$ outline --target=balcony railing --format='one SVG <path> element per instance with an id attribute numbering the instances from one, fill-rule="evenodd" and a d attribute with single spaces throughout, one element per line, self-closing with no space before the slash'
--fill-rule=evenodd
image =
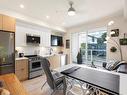
<path id="1" fill-rule="evenodd" d="M 93 62 L 98 64 L 102 63 L 106 61 L 106 50 L 102 49 L 81 49 L 82 59 L 83 63 L 87 63 L 85 62 L 89 63 Z"/>

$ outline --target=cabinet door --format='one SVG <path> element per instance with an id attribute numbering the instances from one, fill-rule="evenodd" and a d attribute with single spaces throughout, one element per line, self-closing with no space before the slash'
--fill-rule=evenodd
<path id="1" fill-rule="evenodd" d="M 23 81 L 24 80 L 28 79 L 28 60 L 18 60 L 17 62 L 16 60 L 15 69 L 15 73 L 19 80 Z"/>
<path id="2" fill-rule="evenodd" d="M 48 47 L 52 46 L 50 45 L 51 43 L 50 44 L 51 40 L 51 33 L 46 33 L 46 46 Z"/>
<path id="3" fill-rule="evenodd" d="M 15 32 L 15 19 L 11 17 L 4 15 L 3 16 L 3 30 L 8 31 Z"/>
<path id="4" fill-rule="evenodd" d="M 15 73 L 18 79 L 21 81 L 25 80 L 24 70 L 22 68 L 21 70 L 17 70 Z"/>
<path id="5" fill-rule="evenodd" d="M 50 63 L 51 67 L 51 69 L 55 69 L 60 67 L 61 66 L 60 63 L 60 56 L 59 55 L 55 55 L 48 58 L 48 59 Z"/>
<path id="6" fill-rule="evenodd" d="M 24 59 L 22 60 L 16 60 L 15 69 L 15 70 L 19 70 L 29 67 L 27 65 L 29 64 L 27 62 L 29 61 Z"/>
<path id="7" fill-rule="evenodd" d="M 51 38 L 50 40 L 51 36 L 50 38 L 51 34 L 50 32 L 44 32 L 42 38 L 44 39 L 42 40 L 43 46 L 48 47 L 52 46 L 50 44 L 50 42 Z"/>
<path id="8" fill-rule="evenodd" d="M 16 28 L 15 39 L 16 47 L 26 46 L 26 31 L 27 31 L 29 30 L 25 30 L 27 29 L 21 26 L 18 26 L 17 24 Z"/>
<path id="9" fill-rule="evenodd" d="M 0 13 L 0 30 L 2 30 L 2 15 Z"/>

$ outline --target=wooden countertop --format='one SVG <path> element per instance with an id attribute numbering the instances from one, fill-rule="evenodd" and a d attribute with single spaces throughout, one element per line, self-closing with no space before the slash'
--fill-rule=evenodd
<path id="1" fill-rule="evenodd" d="M 11 95 L 29 95 L 26 90 L 20 82 L 15 75 L 16 74 L 5 74 L 7 75 L 2 75 L 0 76 L 0 80 L 4 81 L 5 87 L 6 89 L 10 91 Z"/>

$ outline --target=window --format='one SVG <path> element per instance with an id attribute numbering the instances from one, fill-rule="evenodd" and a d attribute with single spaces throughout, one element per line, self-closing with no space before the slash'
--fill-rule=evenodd
<path id="1" fill-rule="evenodd" d="M 105 41 L 105 37 L 106 39 L 107 32 L 106 28 L 100 28 L 102 29 L 97 29 L 86 31 L 88 32 L 83 32 L 75 34 L 76 36 L 74 37 L 73 35 L 72 39 L 73 37 L 72 42 L 72 57 L 73 57 L 72 61 L 75 62 L 77 61 L 77 54 L 80 49 L 82 56 L 82 60 L 84 64 L 91 64 L 91 62 L 95 62 L 93 63 L 97 65 L 102 65 L 102 63 L 106 61 L 106 43 L 104 43 Z"/>

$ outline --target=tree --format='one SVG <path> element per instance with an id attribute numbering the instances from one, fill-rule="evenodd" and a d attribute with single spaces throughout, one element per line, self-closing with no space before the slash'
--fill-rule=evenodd
<path id="1" fill-rule="evenodd" d="M 98 45 L 99 44 L 103 44 L 106 40 L 107 33 L 103 33 L 100 39 L 99 37 L 97 40 Z"/>
<path id="2" fill-rule="evenodd" d="M 81 49 L 86 49 L 86 43 L 81 43 Z"/>

